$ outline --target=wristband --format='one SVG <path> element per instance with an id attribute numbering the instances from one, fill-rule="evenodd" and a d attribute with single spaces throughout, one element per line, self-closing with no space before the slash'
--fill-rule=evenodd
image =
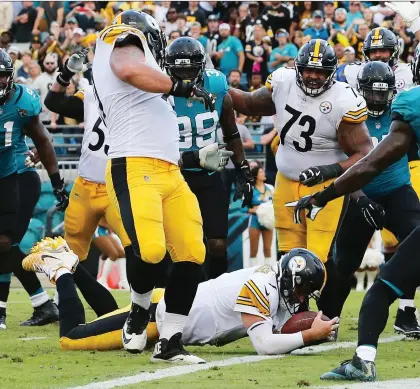
<path id="1" fill-rule="evenodd" d="M 64 80 L 61 73 L 57 76 L 56 80 L 60 85 L 64 87 L 68 87 L 70 85 L 70 81 L 68 81 Z"/>
<path id="2" fill-rule="evenodd" d="M 317 206 L 321 206 L 322 207 L 326 205 L 329 201 L 333 200 L 339 196 L 334 185 L 334 183 L 333 183 L 325 189 L 314 196 L 315 201 Z"/>
<path id="3" fill-rule="evenodd" d="M 238 131 L 233 134 L 231 134 L 224 136 L 223 137 L 224 142 L 227 143 L 232 140 L 236 139 L 240 139 L 240 135 L 239 131 Z"/>
<path id="4" fill-rule="evenodd" d="M 56 173 L 54 173 L 49 176 L 51 183 L 54 189 L 61 189 L 63 184 L 63 182 L 60 176 L 60 173 L 58 172 Z"/>
<path id="5" fill-rule="evenodd" d="M 201 168 L 199 156 L 199 150 L 195 150 L 197 151 L 186 151 L 182 153 L 182 158 L 181 156 L 182 164 L 182 168 L 185 169 L 197 168 Z"/>

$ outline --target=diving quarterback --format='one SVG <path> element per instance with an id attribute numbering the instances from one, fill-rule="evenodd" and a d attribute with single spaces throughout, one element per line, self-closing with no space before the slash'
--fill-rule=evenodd
<path id="1" fill-rule="evenodd" d="M 39 115 L 41 108 L 39 96 L 29 88 L 13 83 L 14 69 L 11 58 L 4 50 L 0 50 L 0 158 L 1 162 L 0 175 L 0 190 L 1 196 L 0 207 L 0 328 L 5 329 L 6 305 L 10 287 L 11 272 L 15 270 L 22 277 L 27 291 L 31 295 L 31 289 L 36 292 L 33 287 L 40 286 L 39 281 L 18 269 L 24 256 L 18 246 L 28 226 L 40 189 L 40 184 L 34 174 L 24 174 L 24 153 L 27 149 L 25 135 L 31 137 L 34 143 L 39 149 L 40 157 L 49 175 L 55 195 L 58 201 L 57 209 L 64 210 L 68 202 L 68 196 L 59 172 L 55 152 L 49 135 L 39 120 Z M 21 208 L 20 198 L 26 196 L 25 191 L 19 195 L 19 188 L 27 188 L 29 183 L 34 185 L 31 199 L 23 199 Z M 57 312 L 49 308 L 47 314 L 50 318 L 43 323 L 34 323 L 30 320 L 27 324 L 44 324 L 57 320 Z M 48 296 L 45 292 L 39 297 L 38 302 L 52 304 L 49 300 Z"/>
<path id="2" fill-rule="evenodd" d="M 385 328 L 389 314 L 389 307 L 396 299 L 420 286 L 420 261 L 416 258 L 419 250 L 420 230 L 418 226 L 400 245 L 392 259 L 382 266 L 378 278 L 367 293 L 363 301 L 359 316 L 358 345 L 353 358 L 330 372 L 323 374 L 320 379 L 356 380 L 367 381 L 376 380 L 376 373 L 375 362 L 379 336 Z M 418 113 L 418 107 L 420 103 L 420 85 L 409 90 L 400 92 L 394 100 L 391 107 L 392 121 L 389 134 L 372 152 L 325 189 L 308 198 L 302 199 L 297 206 L 297 211 L 301 210 L 310 212 L 315 209 L 321 214 L 323 208 L 328 202 L 341 196 L 357 191 L 366 185 L 387 168 L 402 158 L 408 153 L 413 136 L 420 144 L 420 117 Z M 401 15 L 409 28 L 415 33 L 417 39 L 420 40 L 420 3 L 400 2 L 385 3 L 386 5 Z M 414 79 L 419 77 L 420 61 L 419 53 L 417 50 L 413 65 Z"/>
<path id="3" fill-rule="evenodd" d="M 295 248 L 281 259 L 274 268 L 267 265 L 254 267 L 224 274 L 218 278 L 204 282 L 199 285 L 193 304 L 182 332 L 182 342 L 187 345 L 210 344 L 221 346 L 239 339 L 248 336 L 258 354 L 282 354 L 327 338 L 339 328 L 337 318 L 327 321 L 322 321 L 320 313 L 310 329 L 292 334 L 281 334 L 279 330 L 305 299 L 318 296 L 325 282 L 325 269 L 319 258 L 308 250 Z M 129 312 L 129 307 L 113 311 L 89 323 L 85 323 L 85 314 L 83 306 L 77 294 L 72 274 L 78 263 L 77 254 L 63 250 L 55 250 L 52 240 L 40 242 L 24 260 L 23 265 L 27 270 L 45 273 L 56 286 L 60 297 L 60 347 L 67 350 L 109 350 L 122 348 L 121 330 Z M 153 319 L 147 326 L 148 342 L 153 343 L 162 329 L 166 311 L 163 289 L 155 289 L 152 298 L 155 311 L 152 315 Z M 175 335 L 180 338 L 181 334 Z"/>
<path id="4" fill-rule="evenodd" d="M 330 298 L 334 293 L 333 260 L 327 260 L 334 237 L 339 227 L 342 212 L 345 208 L 343 198 L 338 202 L 333 202 L 321 214 L 311 213 L 304 224 L 294 224 L 293 206 L 300 197 L 314 193 L 328 185 L 334 178 L 339 176 L 372 149 L 372 142 L 365 124 L 367 113 L 365 100 L 350 86 L 333 80 L 337 65 L 336 53 L 325 40 L 314 39 L 302 46 L 295 60 L 295 68 L 281 68 L 272 73 L 267 79 L 266 86 L 252 93 L 248 93 L 231 88 L 229 92 L 232 97 L 234 109 L 246 115 L 273 115 L 278 113 L 280 142 L 276 155 L 276 162 L 278 170 L 274 196 L 275 226 L 277 230 L 280 255 L 296 247 L 305 247 L 315 253 L 326 265 L 328 277 L 326 286 L 319 302 L 319 308 L 329 317 Z"/>
<path id="5" fill-rule="evenodd" d="M 169 97 L 201 97 L 210 107 L 214 108 L 214 100 L 208 92 L 196 84 L 181 81 L 167 75 L 162 70 L 166 40 L 155 19 L 148 14 L 129 9 L 118 15 L 111 26 L 106 28 L 99 34 L 92 68 L 94 91 L 102 119 L 109 130 L 109 158 L 106 170 L 106 185 L 110 200 L 119 209 L 125 229 L 132 244 L 126 251 L 129 279 L 132 289 L 132 308 L 123 330 L 123 340 L 126 350 L 141 351 L 146 345 L 146 328 L 149 318 L 150 299 L 156 282 L 156 265 L 164 258 L 167 249 L 174 262 L 165 292 L 166 312 L 161 332 L 152 357 L 152 362 L 182 360 L 186 363 L 205 363 L 202 359 L 189 354 L 183 347 L 179 336 L 186 322 L 202 273 L 201 265 L 205 257 L 205 247 L 203 241 L 202 220 L 197 199 L 189 188 L 180 171 L 179 133 L 176 115 Z M 183 153 L 195 161 L 195 152 Z"/>
<path id="6" fill-rule="evenodd" d="M 166 49 L 165 56 L 165 68 L 168 74 L 176 79 L 192 82 L 203 86 L 216 99 L 215 109 L 211 111 L 205 107 L 202 101 L 192 98 L 175 97 L 174 102 L 180 133 L 179 147 L 181 152 L 200 149 L 217 142 L 216 130 L 221 126 L 223 134 L 223 140 L 226 144 L 228 149 L 234 152 L 233 159 L 237 175 L 236 191 L 234 200 L 245 198 L 244 205 L 248 206 L 252 198 L 252 192 L 253 180 L 248 163 L 245 159 L 243 148 L 232 107 L 232 100 L 228 92 L 228 85 L 225 75 L 217 70 L 211 69 L 205 69 L 206 59 L 205 51 L 200 42 L 190 37 L 181 37 L 172 42 Z M 206 241 L 206 272 L 208 278 L 215 278 L 227 271 L 228 264 L 227 257 L 228 215 L 229 205 L 229 200 L 227 192 L 219 172 L 210 172 L 204 169 L 187 169 L 183 168 L 182 173 L 190 188 L 197 198 L 203 220 L 203 228 Z"/>

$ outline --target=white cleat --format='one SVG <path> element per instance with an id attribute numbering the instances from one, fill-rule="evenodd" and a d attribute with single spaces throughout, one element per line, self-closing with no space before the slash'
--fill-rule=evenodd
<path id="1" fill-rule="evenodd" d="M 46 237 L 36 244 L 30 251 L 31 254 L 43 252 L 57 253 L 72 252 L 66 241 L 61 237 L 49 238 L 51 237 Z"/>
<path id="2" fill-rule="evenodd" d="M 45 273 L 53 284 L 55 283 L 55 277 L 58 270 L 63 268 L 67 269 L 70 273 L 74 273 L 75 270 L 79 262 L 78 256 L 72 252 L 53 253 L 49 252 L 37 252 L 29 255 L 22 261 L 22 266 L 25 270 L 35 272 L 41 273 Z"/>
<path id="3" fill-rule="evenodd" d="M 122 330 L 122 340 L 124 349 L 132 353 L 141 353 L 146 346 L 147 342 L 147 332 L 146 328 L 149 321 L 149 311 L 145 309 L 134 303 L 132 303 L 132 307 L 125 323 Z"/>
<path id="4" fill-rule="evenodd" d="M 183 347 L 182 340 L 182 333 L 177 333 L 172 336 L 169 340 L 163 338 L 159 340 L 156 344 L 151 358 L 151 362 L 156 363 L 162 363 L 187 364 L 189 365 L 204 364 L 207 362 L 206 361 L 196 356 L 191 354 Z"/>

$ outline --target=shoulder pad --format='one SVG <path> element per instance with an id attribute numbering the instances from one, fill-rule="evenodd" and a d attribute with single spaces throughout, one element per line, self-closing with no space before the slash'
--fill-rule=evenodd
<path id="1" fill-rule="evenodd" d="M 21 98 L 17 101 L 17 105 L 18 111 L 21 117 L 27 117 L 27 118 L 39 115 L 42 110 L 40 99 L 38 93 L 34 90 L 25 86 L 21 85 L 18 87 L 22 88 L 22 92 Z"/>
<path id="2" fill-rule="evenodd" d="M 99 34 L 99 39 L 103 40 L 106 43 L 111 44 L 115 44 L 117 40 L 121 44 L 124 40 L 130 36 L 136 36 L 141 39 L 145 39 L 142 32 L 132 27 L 125 25 L 112 25 L 102 30 Z"/>

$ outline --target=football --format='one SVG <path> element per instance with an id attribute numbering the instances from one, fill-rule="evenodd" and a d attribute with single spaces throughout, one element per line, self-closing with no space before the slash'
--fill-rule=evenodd
<path id="1" fill-rule="evenodd" d="M 306 312 L 301 312 L 294 315 L 285 323 L 281 329 L 281 334 L 290 334 L 305 330 L 310 329 L 315 318 L 318 312 L 308 311 L 304 311 Z M 326 321 L 331 320 L 326 316 L 322 314 L 322 320 Z"/>

